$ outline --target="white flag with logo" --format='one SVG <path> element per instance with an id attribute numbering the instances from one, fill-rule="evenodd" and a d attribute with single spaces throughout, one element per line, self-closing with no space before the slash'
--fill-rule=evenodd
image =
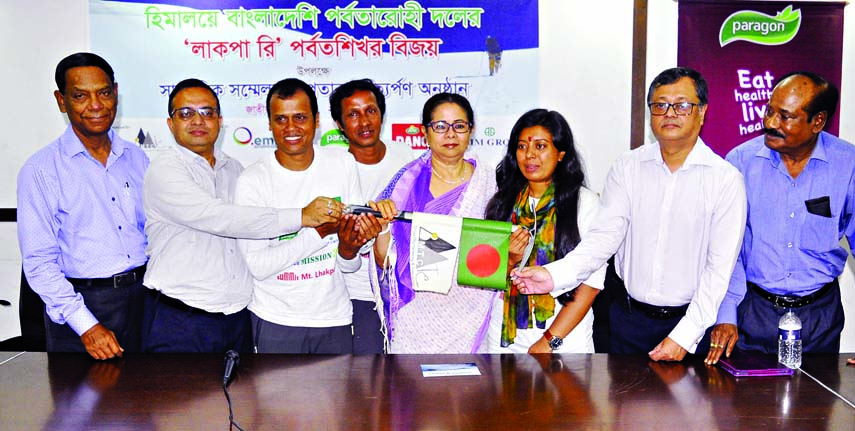
<path id="1" fill-rule="evenodd" d="M 410 264 L 413 286 L 414 290 L 435 292 L 445 294 L 450 290 L 456 270 L 462 226 L 462 218 L 453 216 L 440 215 L 416 212 L 412 214 L 412 222 L 410 248 Z"/>

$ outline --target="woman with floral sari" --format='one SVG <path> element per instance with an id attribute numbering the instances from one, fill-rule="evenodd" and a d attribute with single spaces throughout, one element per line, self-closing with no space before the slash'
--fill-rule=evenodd
<path id="1" fill-rule="evenodd" d="M 522 228 L 512 233 L 508 265 L 515 266 L 525 259 L 524 265 L 542 265 L 561 258 L 575 247 L 598 210 L 599 202 L 596 194 L 584 187 L 584 174 L 580 159 L 575 149 L 571 129 L 561 114 L 543 109 L 535 109 L 524 114 L 512 128 L 507 152 L 496 171 L 498 190 L 489 202 L 485 215 L 487 219 L 509 221 Z M 485 348 L 492 353 L 593 353 L 593 316 L 591 305 L 598 292 L 603 288 L 605 266 L 575 289 L 557 298 L 550 295 L 526 295 L 519 293 L 512 283 L 508 282 L 508 290 L 498 297 L 492 312 L 492 321 Z"/>
<path id="2" fill-rule="evenodd" d="M 380 276 L 375 281 L 382 297 L 389 353 L 465 353 L 478 352 L 489 324 L 490 307 L 496 295 L 495 291 L 456 285 L 456 273 L 447 294 L 414 290 L 410 261 L 410 245 L 411 224 L 406 222 L 393 222 L 378 236 L 374 246 L 375 260 L 380 267 Z M 477 218 L 482 218 L 487 200 L 496 190 L 493 167 L 482 164 L 475 155 L 467 153 L 474 120 L 473 110 L 467 99 L 457 94 L 441 93 L 433 96 L 425 103 L 422 115 L 422 129 L 429 147 L 427 151 L 396 174 L 373 206 L 381 211 L 387 219 L 399 210 Z"/>

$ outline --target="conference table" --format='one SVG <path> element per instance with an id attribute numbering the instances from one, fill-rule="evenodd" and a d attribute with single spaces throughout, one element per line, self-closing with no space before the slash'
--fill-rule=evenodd
<path id="1" fill-rule="evenodd" d="M 374 355 L 360 356 L 242 355 L 228 389 L 236 422 L 246 430 L 546 430 L 553 429 L 730 430 L 734 429 L 855 430 L 855 367 L 845 365 L 847 355 L 805 355 L 802 370 L 791 376 L 736 378 L 717 366 L 707 366 L 697 357 L 678 363 L 656 363 L 646 357 L 597 354 L 551 355 Z M 0 352 L 0 430 L 229 430 L 229 409 L 223 389 L 224 356 L 200 354 L 128 354 L 117 360 L 96 361 L 83 354 Z M 473 375 L 424 377 L 422 366 L 471 363 Z"/>

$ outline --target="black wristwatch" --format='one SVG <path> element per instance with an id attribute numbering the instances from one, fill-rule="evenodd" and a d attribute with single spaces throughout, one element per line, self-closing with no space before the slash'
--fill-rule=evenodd
<path id="1" fill-rule="evenodd" d="M 560 348 L 563 343 L 563 339 L 559 337 L 555 336 L 547 329 L 543 335 L 547 341 L 550 348 L 554 351 Z"/>

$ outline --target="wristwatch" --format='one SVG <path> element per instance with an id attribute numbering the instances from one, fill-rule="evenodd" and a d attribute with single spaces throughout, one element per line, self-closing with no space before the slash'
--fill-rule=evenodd
<path id="1" fill-rule="evenodd" d="M 554 351 L 560 348 L 563 343 L 563 339 L 554 335 L 547 329 L 543 335 L 547 341 L 550 348 Z"/>

